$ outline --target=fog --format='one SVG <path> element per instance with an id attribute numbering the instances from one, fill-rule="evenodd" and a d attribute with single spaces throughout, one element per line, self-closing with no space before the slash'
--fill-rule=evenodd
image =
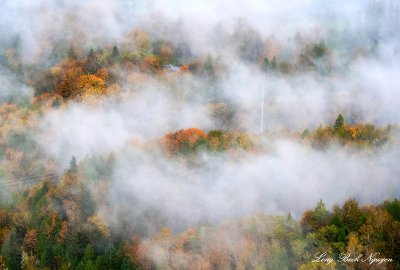
<path id="1" fill-rule="evenodd" d="M 16 103 L 21 102 L 25 102 L 31 98 L 33 94 L 33 89 L 30 87 L 18 81 L 17 77 L 6 69 L 0 68 L 0 102 L 14 102 Z"/>
<path id="2" fill-rule="evenodd" d="M 200 168 L 190 169 L 178 163 L 168 162 L 140 151 L 131 149 L 128 157 L 124 155 L 119 159 L 110 199 L 113 211 L 105 214 L 113 223 L 122 212 L 134 227 L 142 221 L 144 211 L 156 211 L 158 218 L 174 229 L 181 229 L 198 224 L 215 224 L 227 219 L 247 216 L 254 213 L 283 214 L 290 213 L 299 219 L 304 209 L 313 208 L 316 202 L 322 199 L 330 207 L 349 198 L 355 198 L 363 204 L 377 203 L 387 198 L 397 197 L 400 191 L 397 177 L 399 170 L 393 161 L 397 159 L 398 146 L 391 150 L 374 156 L 347 153 L 340 149 L 334 148 L 326 152 L 317 152 L 291 141 L 279 140 L 274 142 L 269 153 L 253 156 L 244 153 L 238 160 L 233 160 L 228 157 L 203 156 L 204 163 Z M 146 232 L 152 231 L 150 226 Z"/>
<path id="3" fill-rule="evenodd" d="M 9 42 L 18 35 L 21 40 L 22 52 L 27 61 L 39 56 L 53 43 L 72 41 L 76 44 L 90 47 L 120 41 L 126 32 L 135 28 L 142 29 L 148 32 L 154 37 L 189 43 L 193 53 L 209 53 L 217 50 L 216 41 L 221 39 L 227 33 L 232 33 L 239 22 L 241 25 L 245 21 L 265 38 L 272 35 L 281 42 L 286 42 L 298 32 L 315 39 L 325 38 L 333 40 L 342 47 L 347 48 L 366 44 L 376 39 L 387 42 L 395 40 L 397 48 L 399 35 L 396 30 L 400 24 L 398 3 L 389 0 L 383 1 L 336 1 L 332 3 L 323 3 L 317 0 L 303 0 L 292 3 L 283 3 L 277 0 L 263 1 L 254 0 L 250 1 L 184 1 L 171 0 L 165 1 L 152 0 L 146 1 L 117 1 L 113 2 L 92 0 L 84 1 L 67 1 L 54 0 L 50 1 L 3 1 L 3 10 L 0 22 L 3 42 Z M 225 45 L 222 50 L 227 51 Z"/>
<path id="4" fill-rule="evenodd" d="M 340 112 L 348 122 L 369 122 L 379 126 L 399 124 L 400 77 L 399 54 L 399 4 L 393 1 L 336 1 L 328 4 L 315 0 L 302 0 L 291 4 L 280 1 L 152 1 L 83 1 L 34 1 L 5 1 L 0 19 L 3 44 L 10 44 L 17 34 L 21 39 L 22 58 L 28 63 L 42 58 L 47 52 L 46 47 L 59 42 L 72 42 L 86 49 L 106 45 L 120 44 L 128 31 L 138 28 L 148 32 L 150 37 L 168 39 L 178 47 L 184 43 L 189 47 L 188 58 L 211 56 L 225 68 L 211 88 L 208 82 L 189 73 L 168 81 L 157 78 L 144 82 L 127 82 L 123 85 L 122 98 L 106 97 L 97 105 L 71 102 L 61 109 L 51 109 L 42 117 L 39 134 L 36 139 L 45 154 L 58 161 L 64 170 L 73 155 L 80 161 L 91 155 L 107 155 L 113 152 L 116 156 L 116 168 L 104 202 L 99 204 L 97 210 L 114 226 L 118 227 L 121 218 L 138 227 L 146 211 L 154 214 L 159 221 L 179 230 L 201 223 L 217 223 L 227 218 L 241 217 L 260 212 L 271 214 L 291 213 L 298 218 L 305 209 L 313 207 L 320 198 L 330 206 L 352 197 L 363 203 L 374 203 L 400 195 L 398 134 L 393 134 L 393 142 L 374 152 L 359 152 L 334 146 L 326 151 L 318 151 L 294 139 L 269 137 L 267 133 L 287 129 L 297 132 L 332 124 Z M 234 113 L 234 120 L 228 128 L 255 134 L 260 140 L 261 153 L 204 154 L 196 167 L 187 166 L 155 149 L 148 150 L 144 145 L 160 140 L 166 133 L 195 126 L 206 131 L 221 128 L 212 117 L 207 106 L 214 101 L 225 102 Z M 292 74 L 264 73 L 253 63 L 243 60 L 236 50 L 242 34 L 237 34 L 238 40 L 232 41 L 241 25 L 263 41 L 270 40 L 271 47 L 260 50 L 283 60 L 296 56 L 296 48 L 304 45 L 294 40 L 297 33 L 306 41 L 318 42 L 324 40 L 331 49 L 329 72 L 317 65 L 317 72 L 304 72 Z M 264 132 L 260 133 L 261 102 L 264 103 Z M 149 222 L 144 230 L 145 234 L 157 229 L 158 225 Z M 372 56 L 363 57 L 363 52 L 373 51 Z M 0 98 L 9 97 L 9 92 L 1 92 Z M 263 88 L 265 92 L 265 99 L 261 100 Z M 4 89 L 12 88 L 6 83 Z"/>

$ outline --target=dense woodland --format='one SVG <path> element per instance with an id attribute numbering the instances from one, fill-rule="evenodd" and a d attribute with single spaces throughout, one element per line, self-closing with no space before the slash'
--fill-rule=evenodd
<path id="1" fill-rule="evenodd" d="M 352 258 L 364 253 L 365 261 L 357 267 L 367 268 L 372 259 L 368 259 L 371 254 L 375 258 L 391 258 L 394 262 L 373 263 L 374 269 L 397 269 L 400 258 L 400 204 L 398 200 L 386 201 L 377 205 L 360 206 L 354 198 L 329 210 L 321 200 L 315 208 L 305 211 L 300 221 L 294 220 L 290 214 L 286 216 L 272 216 L 260 214 L 243 219 L 227 221 L 217 227 L 205 225 L 197 228 L 190 228 L 178 234 L 174 233 L 167 227 L 162 227 L 159 232 L 144 241 L 138 233 L 128 237 L 120 232 L 111 230 L 95 212 L 92 196 L 78 178 L 83 166 L 79 168 L 72 161 L 70 169 L 61 176 L 58 184 L 50 180 L 43 180 L 33 185 L 26 191 L 14 196 L 8 203 L 3 203 L 1 212 L 1 269 L 179 269 L 189 265 L 191 269 L 338 269 L 357 269 L 352 262 L 340 262 L 340 254 L 349 254 Z M 328 264 L 324 262 L 311 262 L 317 252 L 327 252 L 328 256 L 339 261 Z"/>
<path id="2" fill-rule="evenodd" d="M 238 105 L 226 97 L 221 84 L 228 75 L 231 62 L 216 53 L 196 54 L 184 41 L 162 39 L 139 29 L 133 29 L 119 42 L 108 44 L 82 44 L 81 40 L 60 41 L 43 48 L 38 58 L 33 61 L 25 61 L 22 52 L 23 45 L 20 37 L 16 36 L 1 44 L 0 55 L 1 73 L 10 79 L 16 88 L 23 86 L 33 90 L 32 95 L 22 94 L 16 90 L 0 100 L 0 269 L 209 269 L 400 269 L 400 201 L 394 197 L 374 204 L 361 204 L 353 197 L 330 208 L 324 204 L 324 197 L 312 209 L 305 209 L 300 217 L 293 217 L 291 213 L 276 215 L 257 213 L 244 217 L 233 218 L 216 223 L 205 221 L 182 230 L 168 227 L 158 209 L 149 209 L 141 214 L 133 226 L 122 217 L 112 222 L 104 213 L 116 211 L 106 195 L 116 182 L 117 158 L 134 148 L 162 158 L 167 163 L 191 171 L 201 170 L 208 156 L 237 160 L 252 156 L 272 154 L 272 150 L 264 143 L 279 140 L 292 141 L 311 151 L 324 152 L 340 148 L 350 155 L 374 155 L 391 148 L 395 143 L 399 128 L 397 124 L 382 126 L 357 121 L 356 112 L 336 111 L 329 116 L 333 121 L 315 128 L 268 130 L 257 131 L 242 129 Z M 46 128 L 41 123 L 46 116 L 65 111 L 76 104 L 94 108 L 110 103 L 118 106 L 119 102 L 140 94 L 143 84 L 155 82 L 163 86 L 160 91 L 166 91 L 177 99 L 186 101 L 194 99 L 213 121 L 212 129 L 190 126 L 140 141 L 133 137 L 120 148 L 105 154 L 94 154 L 83 157 L 68 156 L 69 163 L 66 167 L 42 149 L 47 141 L 38 142 L 38 135 Z M 369 43 L 347 45 L 298 33 L 288 39 L 288 44 L 283 44 L 272 36 L 266 39 L 244 21 L 240 21 L 232 33 L 220 35 L 219 44 L 258 74 L 268 79 L 273 77 L 286 78 L 302 75 L 309 76 L 318 80 L 333 79 L 345 73 L 356 59 L 376 59 L 378 55 L 379 41 L 372 38 Z M 179 87 L 186 80 L 199 80 L 194 89 L 187 91 Z M 342 261 L 343 253 L 355 258 L 361 254 L 365 260 L 359 263 Z M 312 262 L 316 254 L 325 253 L 333 262 Z M 391 259 L 384 262 L 370 264 L 369 256 Z M 132 209 L 139 206 L 133 200 L 127 202 Z M 338 61 L 338 54 L 349 61 Z"/>

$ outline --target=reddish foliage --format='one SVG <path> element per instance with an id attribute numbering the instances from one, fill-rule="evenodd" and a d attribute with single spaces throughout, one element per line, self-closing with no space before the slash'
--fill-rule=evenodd
<path id="1" fill-rule="evenodd" d="M 197 128 L 190 128 L 188 129 L 183 129 L 177 132 L 172 133 L 168 133 L 164 138 L 164 143 L 166 148 L 169 153 L 174 154 L 178 153 L 182 148 L 183 143 L 187 142 L 192 148 L 200 139 L 207 139 L 207 134 L 203 131 Z"/>

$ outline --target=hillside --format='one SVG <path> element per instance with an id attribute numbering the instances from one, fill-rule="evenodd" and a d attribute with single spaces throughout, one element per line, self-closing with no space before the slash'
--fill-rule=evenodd
<path id="1" fill-rule="evenodd" d="M 399 101 L 400 67 L 399 3 L 389 0 L 323 2 L 303 0 L 289 5 L 279 1 L 158 1 L 50 1 L 28 2 L 4 1 L 0 20 L 0 269 L 289 269 L 400 269 Z"/>

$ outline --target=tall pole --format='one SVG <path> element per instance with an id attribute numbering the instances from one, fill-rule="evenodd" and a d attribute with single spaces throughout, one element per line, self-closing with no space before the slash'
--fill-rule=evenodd
<path id="1" fill-rule="evenodd" d="M 260 123 L 261 134 L 264 130 L 264 95 L 265 89 L 263 86 L 262 91 L 261 107 L 261 125 Z"/>

